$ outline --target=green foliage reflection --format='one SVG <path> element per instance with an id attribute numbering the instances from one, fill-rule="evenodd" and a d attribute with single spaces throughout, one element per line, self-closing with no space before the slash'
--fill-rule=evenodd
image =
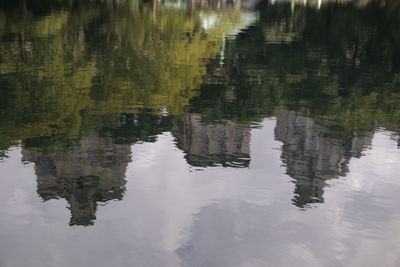
<path id="1" fill-rule="evenodd" d="M 12 141 L 34 137 L 61 134 L 73 137 L 79 135 L 82 130 L 82 114 L 132 112 L 144 108 L 158 112 L 162 110 L 174 115 L 182 113 L 192 97 L 196 95 L 206 71 L 207 60 L 216 57 L 220 49 L 222 35 L 241 23 L 240 11 L 236 9 L 223 13 L 193 11 L 189 16 L 185 11 L 168 9 L 148 4 L 136 5 L 128 1 L 98 3 L 94 2 L 66 2 L 54 3 L 54 10 L 49 10 L 43 15 L 42 10 L 36 7 L 29 9 L 30 2 L 23 2 L 21 6 L 14 7 L 16 11 L 4 10 L 0 27 L 0 87 L 1 100 L 0 107 L 0 132 L 1 148 L 6 148 Z M 211 16 L 215 19 L 213 26 L 206 29 L 203 25 L 204 16 Z M 23 14 L 15 17 L 15 12 Z"/>

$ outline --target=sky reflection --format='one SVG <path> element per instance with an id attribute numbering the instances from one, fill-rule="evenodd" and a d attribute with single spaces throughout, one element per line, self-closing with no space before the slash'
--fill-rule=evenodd
<path id="1" fill-rule="evenodd" d="M 41 201 L 35 191 L 34 164 L 26 164 L 22 167 L 20 147 L 9 151 L 10 157 L 3 162 L 4 170 L 1 174 L 2 189 L 0 205 L 2 216 L 0 220 L 2 232 L 1 259 L 7 259 L 3 266 L 32 265 L 47 262 L 51 265 L 68 266 L 72 264 L 77 266 L 118 264 L 120 266 L 139 265 L 198 266 L 228 266 L 246 264 L 254 266 L 290 266 L 295 263 L 310 266 L 340 266 L 350 263 L 356 266 L 375 266 L 379 264 L 395 266 L 398 260 L 399 240 L 393 233 L 397 233 L 400 218 L 398 205 L 400 186 L 397 176 L 400 153 L 388 131 L 377 131 L 372 140 L 371 149 L 366 151 L 363 157 L 350 159 L 348 177 L 328 181 L 324 194 L 325 203 L 312 208 L 300 209 L 292 205 L 289 197 L 295 190 L 294 179 L 287 175 L 281 160 L 281 143 L 273 139 L 276 120 L 263 120 L 262 128 L 251 130 L 251 163 L 249 168 L 234 168 L 214 167 L 196 171 L 187 163 L 183 152 L 176 147 L 173 136 L 169 133 L 159 135 L 156 142 L 132 145 L 132 162 L 128 165 L 126 174 L 127 186 L 123 201 L 114 201 L 98 208 L 96 224 L 89 228 L 75 227 L 71 228 L 65 223 L 69 216 L 63 200 Z M 386 158 L 384 166 L 379 163 Z M 19 248 L 17 253 L 13 248 Z"/>

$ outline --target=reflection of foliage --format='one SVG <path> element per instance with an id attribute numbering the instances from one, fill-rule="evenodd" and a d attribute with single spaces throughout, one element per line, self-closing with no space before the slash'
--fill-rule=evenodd
<path id="1" fill-rule="evenodd" d="M 227 53 L 231 50 L 231 55 L 226 56 L 225 65 L 222 71 L 219 66 L 212 66 L 214 73 L 223 73 L 222 77 L 213 77 L 221 83 L 216 88 L 208 90 L 211 85 L 204 85 L 203 94 L 193 100 L 193 110 L 203 112 L 205 120 L 227 119 L 245 122 L 276 114 L 281 109 L 291 109 L 325 123 L 344 134 L 354 131 L 371 129 L 377 122 L 388 127 L 398 127 L 400 120 L 400 111 L 399 68 L 400 56 L 398 49 L 400 42 L 400 17 L 393 15 L 400 11 L 400 5 L 394 3 L 388 8 L 382 9 L 374 2 L 362 8 L 358 8 L 350 6 L 322 5 L 320 10 L 296 7 L 292 12 L 290 5 L 278 5 L 266 8 L 261 14 L 261 20 L 258 26 L 241 35 L 236 41 L 227 44 Z M 296 36 L 296 39 L 281 38 L 271 41 L 269 34 L 279 32 L 281 36 Z M 282 27 L 282 20 L 291 25 L 303 25 L 300 27 Z M 209 99 L 210 90 L 215 97 Z M 225 90 L 217 90 L 223 86 Z"/>
<path id="2" fill-rule="evenodd" d="M 3 42 L 5 52 L 2 56 L 0 71 L 2 76 L 1 83 L 2 98 L 0 115 L 2 124 L 1 131 L 10 131 L 9 133 L 5 132 L 4 136 L 17 137 L 22 139 L 32 136 L 38 136 L 67 131 L 71 134 L 76 134 L 79 129 L 79 109 L 87 104 L 91 84 L 91 80 L 94 70 L 94 65 L 92 61 L 87 61 L 82 54 L 83 47 L 79 44 L 65 43 L 63 35 L 53 35 L 48 38 L 44 38 L 33 36 L 24 36 L 24 41 L 16 33 L 13 42 Z M 73 60 L 67 56 L 74 50 L 78 56 Z M 14 135 L 9 134 L 14 131 Z"/>
<path id="3" fill-rule="evenodd" d="M 206 73 L 203 60 L 216 55 L 219 48 L 219 43 L 215 33 L 208 39 L 199 27 L 198 17 L 186 18 L 185 13 L 158 9 L 153 17 L 151 8 L 145 8 L 133 15 L 125 13 L 128 11 L 122 8 L 114 10 L 109 19 L 112 23 L 108 23 L 102 37 L 108 39 L 107 43 L 100 44 L 97 63 L 99 73 L 96 77 L 93 96 L 97 101 L 96 105 L 108 108 L 110 101 L 118 111 L 136 107 L 157 108 L 167 106 L 172 114 L 180 113 L 187 102 L 195 93 L 194 89 L 198 88 L 201 82 L 201 77 Z M 131 22 L 134 16 L 134 23 Z"/>
<path id="4" fill-rule="evenodd" d="M 232 28 L 234 23 L 240 22 L 240 15 L 235 9 L 230 13 L 215 14 L 211 12 L 206 13 L 194 12 L 189 16 L 181 11 L 165 9 L 161 7 L 152 10 L 149 6 L 142 7 L 139 12 L 138 7 L 134 6 L 129 10 L 122 6 L 118 8 L 114 8 L 113 12 L 101 15 L 110 23 L 104 24 L 103 32 L 98 35 L 108 41 L 98 45 L 97 62 L 96 66 L 99 73 L 95 78 L 92 96 L 96 101 L 96 106 L 109 108 L 109 102 L 113 103 L 114 111 L 126 111 L 132 108 L 147 108 L 158 109 L 165 106 L 171 114 L 177 114 L 182 113 L 190 98 L 197 94 L 198 89 L 206 72 L 205 64 L 207 59 L 215 57 L 219 51 L 221 34 L 228 32 Z M 207 19 L 208 15 L 215 19 L 215 24 L 206 31 L 202 26 L 202 21 Z"/>
<path id="5" fill-rule="evenodd" d="M 189 17 L 183 11 L 169 10 L 159 7 L 154 9 L 149 5 L 134 5 L 129 1 L 99 3 L 93 2 L 55 1 L 53 10 L 40 5 L 36 6 L 30 2 L 20 1 L 20 5 L 13 6 L 13 10 L 0 10 L 3 15 L 0 20 L 0 118 L 0 148 L 7 148 L 13 140 L 60 134 L 77 137 L 82 131 L 82 114 L 112 112 L 131 112 L 140 108 L 158 110 L 162 108 L 172 114 L 181 114 L 189 99 L 196 95 L 206 70 L 205 65 L 208 59 L 216 56 L 219 50 L 221 34 L 230 30 L 229 21 L 239 22 L 237 10 L 219 15 L 215 25 L 206 31 L 202 28 L 199 12 L 195 12 Z"/>
<path id="6" fill-rule="evenodd" d="M 400 44 L 399 17 L 400 4 L 391 1 L 383 10 L 374 2 L 356 7 L 351 5 L 323 4 L 320 9 L 286 5 L 269 6 L 262 10 L 259 24 L 238 36 L 236 40 L 226 40 L 223 67 L 216 60 L 210 63 L 208 59 L 215 58 L 221 47 L 221 35 L 230 31 L 242 22 L 239 10 L 219 13 L 191 11 L 189 16 L 186 12 L 143 4 L 134 5 L 124 1 L 116 2 L 57 1 L 47 5 L 21 1 L 27 5 L 18 12 L 10 12 L 0 9 L 0 103 L 0 148 L 6 148 L 15 140 L 44 136 L 61 135 L 71 138 L 81 135 L 91 127 L 101 129 L 105 124 L 112 128 L 119 125 L 118 120 L 99 115 L 111 113 L 133 113 L 140 109 L 162 110 L 174 115 L 183 113 L 191 98 L 194 111 L 201 114 L 205 120 L 229 119 L 246 124 L 277 113 L 280 109 L 290 108 L 345 132 L 370 129 L 377 122 L 392 128 L 400 121 L 399 63 L 400 55 L 397 48 Z M 127 132 L 110 134 L 125 135 L 120 142 L 136 139 L 128 136 L 130 130 L 141 136 L 153 132 L 150 116 L 145 125 L 149 125 L 141 134 L 135 126 Z M 168 129 L 163 126 L 154 124 L 157 129 Z"/>

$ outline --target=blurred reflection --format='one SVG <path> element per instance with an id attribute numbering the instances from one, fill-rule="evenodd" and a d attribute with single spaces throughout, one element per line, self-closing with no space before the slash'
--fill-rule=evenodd
<path id="1" fill-rule="evenodd" d="M 397 48 L 400 42 L 389 30 L 393 25 L 393 31 L 398 32 L 399 18 L 391 14 L 400 8 L 397 2 L 391 2 L 391 7 L 382 11 L 375 1 L 349 1 L 344 5 L 333 4 L 324 0 L 317 13 L 310 0 L 306 7 L 284 3 L 289 1 L 275 1 L 273 5 L 268 5 L 260 11 L 260 21 L 237 38 L 226 43 L 224 64 L 211 63 L 200 94 L 192 99 L 192 111 L 202 114 L 202 119 L 211 123 L 222 120 L 228 120 L 249 125 L 253 122 L 261 121 L 264 117 L 277 116 L 277 125 L 275 131 L 275 138 L 283 143 L 282 158 L 287 174 L 293 178 L 296 185 L 293 203 L 299 207 L 316 202 L 323 202 L 323 190 L 326 180 L 346 175 L 349 171 L 348 167 L 351 157 L 361 157 L 362 151 L 369 147 L 373 135 L 377 128 L 383 127 L 394 132 L 399 132 L 400 110 L 399 73 Z M 369 23 L 370 16 L 375 16 L 379 22 Z"/>
<path id="2" fill-rule="evenodd" d="M 68 201 L 71 214 L 70 225 L 93 225 L 98 203 L 105 203 L 111 200 L 122 200 L 125 190 L 125 174 L 128 164 L 131 160 L 131 144 L 143 141 L 154 142 L 156 135 L 167 129 L 171 128 L 170 118 L 146 113 L 138 113 L 134 114 L 112 114 L 97 116 L 84 117 L 83 126 L 90 131 L 78 139 L 64 139 L 57 136 L 51 137 L 40 137 L 25 140 L 22 152 L 23 156 L 22 160 L 35 163 L 35 173 L 37 177 L 37 192 L 44 201 L 60 198 L 64 198 Z"/>
<path id="3" fill-rule="evenodd" d="M 164 0 L 48 0 L 38 1 L 18 0 L 0 4 L 0 245 L 0 266 L 188 266 L 398 266 L 400 251 L 398 232 L 400 225 L 399 139 L 400 125 L 400 1 L 334 0 Z"/>
<path id="4" fill-rule="evenodd" d="M 187 161 L 190 165 L 203 167 L 212 166 L 219 164 L 225 167 L 248 167 L 250 160 L 250 129 L 229 121 L 224 124 L 211 124 L 207 125 L 201 123 L 201 116 L 197 114 L 188 114 L 180 117 L 176 121 L 173 133 L 177 140 L 177 146 L 185 152 Z"/>
<path id="5" fill-rule="evenodd" d="M 24 148 L 22 152 L 24 161 L 29 161 L 35 163 L 35 171 L 37 178 L 37 192 L 44 201 L 59 198 L 64 198 L 68 201 L 71 214 L 70 225 L 91 225 L 96 217 L 95 215 L 98 202 L 106 202 L 114 199 L 121 200 L 125 189 L 125 172 L 131 157 L 130 145 L 123 145 L 115 144 L 112 138 L 107 138 L 101 137 L 95 132 L 91 132 L 88 136 L 83 138 L 76 144 L 66 151 L 42 151 L 31 148 Z"/>
<path id="6" fill-rule="evenodd" d="M 337 137 L 338 133 L 334 129 L 330 129 L 322 125 L 315 122 L 310 118 L 299 116 L 293 111 L 283 111 L 277 118 L 275 133 L 275 138 L 283 143 L 281 157 L 286 169 L 287 174 L 294 179 L 295 187 L 293 203 L 297 206 L 302 208 L 307 204 L 319 202 L 323 202 L 323 189 L 327 180 L 347 175 L 349 161 L 351 157 L 360 157 L 364 149 L 370 146 L 372 138 L 372 132 L 367 132 L 365 136 L 358 136 L 354 132 L 352 137 L 344 138 Z"/>
<path id="7" fill-rule="evenodd" d="M 23 144 L 23 160 L 35 163 L 39 194 L 43 200 L 66 198 L 72 213 L 70 225 L 89 225 L 94 221 L 97 203 L 123 198 L 126 167 L 131 158 L 130 146 L 138 142 L 155 142 L 159 133 L 172 132 L 176 146 L 184 152 L 186 163 L 195 167 L 214 167 L 251 168 L 251 129 L 268 117 L 276 117 L 275 139 L 283 143 L 281 157 L 286 173 L 293 178 L 295 185 L 293 204 L 302 208 L 311 203 L 323 202 L 325 181 L 348 174 L 350 158 L 361 157 L 363 150 L 369 147 L 374 131 L 380 127 L 398 132 L 400 117 L 400 56 L 398 49 L 400 43 L 399 18 L 396 14 L 400 8 L 397 2 L 379 3 L 375 1 L 304 1 L 167 1 L 135 2 L 122 1 L 59 1 L 53 2 L 22 1 L 1 6 L 0 40 L 0 157 L 6 157 L 5 151 L 14 144 Z M 370 16 L 376 17 L 376 22 L 371 23 Z"/>
<path id="8" fill-rule="evenodd" d="M 69 136 L 77 136 L 82 130 L 82 113 L 135 113 L 137 109 L 147 109 L 160 114 L 183 114 L 191 99 L 197 94 L 209 60 L 218 57 L 226 37 L 234 34 L 255 20 L 252 15 L 244 16 L 237 6 L 220 13 L 210 10 L 195 10 L 188 15 L 185 9 L 175 9 L 165 5 L 159 5 L 154 11 L 152 3 L 135 3 L 131 1 L 72 1 L 60 1 L 44 4 L 22 1 L 24 8 L 23 15 L 15 16 L 12 10 L 19 9 L 18 5 L 6 5 L 1 8 L 0 33 L 0 120 L 0 149 L 6 149 L 14 142 L 28 138 L 58 134 Z"/>

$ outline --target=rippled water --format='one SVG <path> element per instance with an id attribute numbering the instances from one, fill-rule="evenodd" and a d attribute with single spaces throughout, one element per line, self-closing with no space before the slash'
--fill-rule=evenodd
<path id="1" fill-rule="evenodd" d="M 18 1 L 1 1 L 0 10 L 0 267 L 42 266 L 353 266 L 400 266 L 400 2 L 387 0 L 371 1 L 169 1 Z"/>

